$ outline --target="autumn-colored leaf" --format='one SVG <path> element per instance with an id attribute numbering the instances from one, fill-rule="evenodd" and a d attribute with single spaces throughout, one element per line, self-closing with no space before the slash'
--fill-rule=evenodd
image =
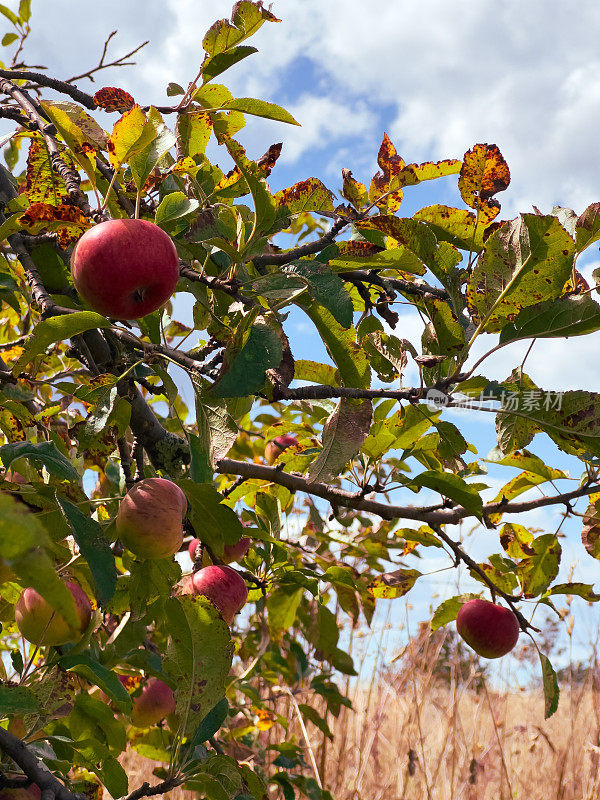
<path id="1" fill-rule="evenodd" d="M 332 194 L 318 178 L 309 178 L 276 193 L 273 197 L 278 205 L 278 216 L 292 215 L 305 211 L 333 210 Z"/>
<path id="2" fill-rule="evenodd" d="M 405 165 L 404 160 L 398 154 L 388 135 L 385 133 L 378 153 L 377 162 L 381 171 L 373 176 L 369 192 L 369 200 L 376 203 L 378 207 L 393 212 L 398 209 L 402 201 L 403 193 L 398 183 L 393 181 L 401 172 Z M 397 190 L 387 194 L 391 189 L 395 189 L 398 185 Z M 379 200 L 383 195 L 388 195 L 383 199 Z"/>
<path id="3" fill-rule="evenodd" d="M 20 220 L 22 227 L 27 228 L 30 233 L 37 234 L 43 230 L 57 233 L 59 245 L 64 246 L 79 238 L 80 234 L 92 226 L 92 220 L 84 214 L 81 210 L 74 206 L 65 204 L 53 205 L 47 203 L 39 202 L 31 205 L 21 216 Z"/>
<path id="4" fill-rule="evenodd" d="M 31 141 L 28 154 L 25 181 L 23 191 L 30 203 L 42 202 L 53 205 L 60 205 L 68 196 L 64 182 L 53 169 L 50 154 L 41 135 L 35 135 Z M 67 158 L 68 164 L 72 167 L 72 160 Z"/>
<path id="5" fill-rule="evenodd" d="M 416 570 L 410 569 L 400 569 L 390 573 L 385 573 L 378 576 L 367 586 L 367 590 L 372 597 L 385 599 L 393 599 L 401 597 L 409 592 L 418 578 L 423 574 Z"/>
<path id="6" fill-rule="evenodd" d="M 352 173 L 349 169 L 342 169 L 342 176 L 343 182 L 342 194 L 358 211 L 368 205 L 368 195 L 364 184 L 354 179 Z"/>
<path id="7" fill-rule="evenodd" d="M 458 185 L 462 198 L 467 205 L 478 212 L 479 220 L 486 225 L 496 217 L 500 210 L 500 205 L 497 201 L 492 199 L 495 194 L 506 189 L 510 182 L 510 170 L 497 145 L 484 143 L 476 145 L 465 154 Z"/>
<path id="8" fill-rule="evenodd" d="M 95 93 L 93 99 L 97 106 L 108 112 L 116 111 L 123 112 L 131 109 L 135 104 L 135 100 L 129 93 L 122 89 L 115 87 L 103 87 Z"/>

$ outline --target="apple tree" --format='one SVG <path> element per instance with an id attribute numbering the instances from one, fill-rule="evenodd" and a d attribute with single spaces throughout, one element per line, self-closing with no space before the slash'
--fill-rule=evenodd
<path id="1" fill-rule="evenodd" d="M 510 171 L 497 145 L 477 143 L 460 159 L 406 164 L 385 133 L 376 159 L 380 170 L 365 185 L 346 168 L 333 188 L 311 175 L 276 193 L 268 185 L 282 146 L 265 142 L 264 153 L 247 153 L 236 134 L 256 116 L 297 125 L 290 113 L 268 100 L 234 97 L 222 81 L 227 69 L 257 52 L 247 41 L 260 26 L 280 21 L 259 2 L 242 1 L 206 32 L 198 71 L 185 88 L 169 82 L 166 101 L 142 108 L 123 88 L 109 86 L 90 94 L 69 80 L 30 68 L 25 60 L 31 3 L 21 0 L 16 11 L 0 4 L 0 13 L 13 29 L 2 39 L 11 65 L 0 69 L 0 116 L 11 125 L 0 170 L 0 622 L 0 797 L 91 798 L 102 785 L 114 798 L 154 796 L 181 786 L 208 798 L 331 797 L 303 739 L 287 734 L 277 699 L 288 698 L 305 730 L 331 738 L 330 723 L 348 703 L 340 677 L 356 674 L 343 631 L 372 621 L 377 599 L 404 597 L 426 571 L 429 554 L 466 567 L 481 589 L 441 603 L 430 623 L 435 630 L 461 616 L 460 634 L 486 657 L 504 654 L 520 636 L 535 636 L 533 608 L 553 609 L 557 594 L 599 599 L 587 583 L 556 583 L 562 551 L 557 532 L 530 531 L 528 512 L 552 505 L 583 517 L 582 541 L 590 556 L 600 559 L 600 396 L 587 390 L 558 393 L 535 384 L 518 358 L 503 382 L 486 379 L 486 368 L 500 349 L 516 341 L 588 335 L 600 329 L 600 308 L 576 266 L 579 255 L 600 239 L 600 203 L 578 214 L 564 207 L 502 220 L 497 195 L 509 185 Z M 447 414 L 468 405 L 495 415 L 498 447 L 485 459 Z M 403 217 L 402 196 L 418 183 L 456 175 L 461 207 L 433 204 Z M 119 757 L 129 747 L 162 763 L 155 786 L 131 786 Z M 289 313 L 306 317 L 328 352 L 320 361 L 296 357 Z M 544 462 L 534 449 L 542 435 L 582 464 L 575 479 Z M 455 534 L 462 520 L 477 524 L 497 552 L 482 563 Z M 558 691 L 553 666 L 540 652 L 547 715 L 556 709 Z M 421 335 L 410 342 L 399 329 L 398 302 L 421 322 Z M 172 367 L 183 369 L 194 387 L 195 408 L 185 407 Z M 488 494 L 486 462 L 506 470 L 506 481 L 495 497 Z M 483 334 L 496 334 L 494 347 L 476 360 L 471 353 Z M 509 637 L 484 641 L 497 614 Z M 263 730 L 273 724 L 273 759 L 267 760 Z M 186 323 L 177 319 L 184 294 L 194 307 Z M 410 362 L 420 378 L 413 387 L 403 381 Z"/>

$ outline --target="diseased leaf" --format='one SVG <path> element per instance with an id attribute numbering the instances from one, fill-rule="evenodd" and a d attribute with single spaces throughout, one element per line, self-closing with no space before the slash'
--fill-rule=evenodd
<path id="1" fill-rule="evenodd" d="M 347 462 L 351 460 L 359 451 L 369 431 L 372 417 L 372 403 L 368 400 L 359 401 L 348 398 L 341 398 L 335 410 L 327 420 L 323 428 L 322 441 L 322 449 L 317 458 L 309 467 L 308 478 L 310 482 L 327 482 L 341 474 Z"/>
<path id="2" fill-rule="evenodd" d="M 582 535 L 581 535 L 583 544 L 587 552 L 593 557 L 600 560 L 600 498 L 597 493 L 589 497 L 589 503 L 583 517 Z"/>
<path id="3" fill-rule="evenodd" d="M 148 112 L 148 117 L 145 127 L 149 127 L 152 133 L 152 137 L 145 147 L 131 154 L 128 158 L 135 185 L 140 192 L 150 174 L 163 156 L 175 145 L 176 137 L 166 126 L 160 114 L 155 107 L 151 106 Z M 146 137 L 145 128 L 141 136 Z"/>
<path id="4" fill-rule="evenodd" d="M 600 203 L 596 202 L 587 207 L 577 220 L 575 226 L 575 233 L 576 249 L 578 253 L 582 251 L 600 239 Z"/>
<path id="5" fill-rule="evenodd" d="M 332 194 L 318 178 L 309 178 L 276 193 L 273 198 L 277 205 L 277 218 L 291 216 L 307 211 L 333 211 Z"/>
<path id="6" fill-rule="evenodd" d="M 175 132 L 178 147 L 180 152 L 185 156 L 193 158 L 204 153 L 212 132 L 213 124 L 209 115 L 203 112 L 191 111 L 189 110 L 178 115 Z"/>
<path id="7" fill-rule="evenodd" d="M 422 573 L 416 570 L 410 569 L 400 569 L 393 572 L 379 575 L 367 585 L 367 589 L 371 596 L 380 599 L 393 599 L 401 597 L 408 593 Z"/>
<path id="8" fill-rule="evenodd" d="M 448 206 L 436 204 L 422 209 L 416 212 L 413 218 L 425 222 L 435 235 L 438 241 L 445 241 L 462 250 L 478 253 L 483 249 L 485 226 L 477 223 L 476 216 L 473 212 L 461 209 L 456 209 Z"/>
<path id="9" fill-rule="evenodd" d="M 98 107 L 102 108 L 108 112 L 117 111 L 124 112 L 132 109 L 135 104 L 135 100 L 129 93 L 122 89 L 115 87 L 103 87 L 94 94 L 94 101 Z"/>
<path id="10" fill-rule="evenodd" d="M 534 555 L 536 551 L 530 546 L 534 538 L 533 534 L 525 527 L 516 523 L 507 523 L 503 525 L 500 534 L 500 543 L 510 558 L 527 558 Z"/>
<path id="11" fill-rule="evenodd" d="M 131 156 L 141 152 L 151 145 L 156 132 L 155 127 L 148 123 L 146 116 L 138 105 L 133 105 L 116 123 L 108 142 L 108 152 L 111 165 L 117 170 L 124 163 L 128 162 Z"/>
<path id="12" fill-rule="evenodd" d="M 14 715 L 20 715 L 30 713 L 35 713 L 39 708 L 39 702 L 34 693 L 25 686 L 19 686 L 18 684 L 4 683 L 0 683 L 0 707 L 3 716 Z"/>
<path id="13" fill-rule="evenodd" d="M 298 260 L 287 266 L 285 271 L 289 276 L 298 275 L 305 279 L 308 284 L 308 290 L 315 301 L 327 309 L 342 327 L 348 328 L 352 325 L 354 309 L 350 295 L 345 288 L 342 280 L 325 264 L 318 261 Z"/>
<path id="14" fill-rule="evenodd" d="M 534 554 L 520 561 L 517 567 L 517 575 L 520 581 L 524 597 L 535 597 L 546 591 L 550 584 L 557 577 L 561 556 L 561 547 L 555 534 L 544 534 L 533 539 L 529 546 Z"/>
<path id="15" fill-rule="evenodd" d="M 500 204 L 495 200 L 491 199 L 495 194 L 506 189 L 510 182 L 510 172 L 508 166 L 496 144 L 477 144 L 465 154 L 458 183 L 458 187 L 462 198 L 466 204 L 477 211 L 478 217 L 484 224 L 488 224 L 496 217 L 500 210 Z"/>
<path id="16" fill-rule="evenodd" d="M 600 306 L 588 295 L 590 294 L 559 297 L 554 300 L 549 300 L 524 309 L 519 312 L 513 321 L 508 323 L 502 330 L 500 334 L 500 344 L 523 338 L 546 338 L 578 336 L 594 332 L 600 329 Z"/>
<path id="17" fill-rule="evenodd" d="M 132 706 L 132 699 L 116 674 L 98 662 L 88 653 L 71 654 L 62 656 L 58 665 L 63 669 L 81 676 L 92 684 L 97 686 L 111 698 L 124 713 L 130 713 Z"/>
<path id="18" fill-rule="evenodd" d="M 242 0 L 234 5 L 231 22 L 225 19 L 219 20 L 212 25 L 206 33 L 202 42 L 203 48 L 211 57 L 229 50 L 256 33 L 265 21 L 276 22 L 281 21 L 262 6 L 262 2 L 252 2 L 248 0 Z"/>
<path id="19" fill-rule="evenodd" d="M 594 588 L 592 584 L 586 584 L 579 582 L 570 583 L 556 584 L 549 590 L 549 595 L 561 595 L 578 596 L 589 602 L 598 602 L 600 599 L 600 595 L 594 592 Z"/>
<path id="20" fill-rule="evenodd" d="M 468 284 L 466 293 L 469 310 L 474 320 L 481 330 L 488 332 L 498 332 L 508 323 L 513 321 L 522 309 L 559 296 L 572 269 L 574 253 L 574 242 L 554 216 L 541 216 L 533 214 L 525 214 L 505 224 L 487 239 L 485 252 L 479 259 Z"/>

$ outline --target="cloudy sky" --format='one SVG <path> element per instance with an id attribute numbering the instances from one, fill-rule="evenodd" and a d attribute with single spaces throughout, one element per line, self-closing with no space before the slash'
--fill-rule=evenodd
<path id="1" fill-rule="evenodd" d="M 590 0 L 580 0 L 576 5 L 552 0 L 477 0 L 378 0 L 274 0 L 271 9 L 283 22 L 265 25 L 250 42 L 260 51 L 219 78 L 238 96 L 258 97 L 284 105 L 301 124 L 299 128 L 247 117 L 247 127 L 240 136 L 254 158 L 263 153 L 271 142 L 283 141 L 283 154 L 269 181 L 275 190 L 313 174 L 335 191 L 341 186 L 340 169 L 349 167 L 357 179 L 368 182 L 376 167 L 376 154 L 385 130 L 407 162 L 459 157 L 477 142 L 497 143 L 509 164 L 513 181 L 501 199 L 504 217 L 538 206 L 546 214 L 557 204 L 582 212 L 587 204 L 600 199 L 600 5 Z M 111 44 L 110 55 L 121 55 L 148 38 L 151 43 L 135 57 L 139 66 L 99 73 L 95 85 L 83 79 L 78 86 L 92 92 L 103 85 L 118 85 L 129 90 L 140 103 L 167 103 L 166 86 L 171 80 L 186 86 L 196 73 L 203 57 L 201 42 L 206 29 L 218 17 L 230 16 L 230 0 L 32 0 L 32 32 L 24 52 L 28 63 L 47 67 L 50 74 L 62 79 L 84 72 L 97 62 L 105 38 L 115 28 L 119 32 Z M 549 389 L 589 388 L 600 392 L 599 334 L 565 342 L 537 342 L 526 367 L 537 384 Z M 459 203 L 455 178 L 407 190 L 402 214 L 435 202 Z M 322 352 L 316 335 L 297 313 L 289 322 L 296 357 L 319 357 Z M 519 342 L 490 359 L 488 376 L 503 379 L 525 351 Z M 484 420 L 463 423 L 485 453 L 493 445 L 494 429 L 487 414 Z M 401 335 L 417 341 L 421 331 L 415 319 L 402 314 Z M 556 529 L 556 515 L 546 511 L 539 519 L 541 527 Z M 588 277 L 596 263 L 597 251 L 581 263 Z M 578 575 L 592 580 L 596 562 L 589 561 Z M 494 343 L 491 337 L 481 337 L 479 353 Z M 10 27 L 0 16 L 0 35 Z M 556 451 L 546 443 L 543 450 L 553 457 Z M 228 164 L 216 147 L 214 157 Z M 575 548 L 571 560 L 583 557 Z M 557 455 L 561 466 L 570 460 Z M 13 8 L 18 0 L 5 0 Z"/>

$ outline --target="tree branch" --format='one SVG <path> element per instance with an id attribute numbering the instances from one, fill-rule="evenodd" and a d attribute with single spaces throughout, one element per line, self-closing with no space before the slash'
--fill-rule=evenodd
<path id="1" fill-rule="evenodd" d="M 449 296 L 445 290 L 437 287 L 432 286 L 420 280 L 413 282 L 407 280 L 380 275 L 374 270 L 367 271 L 363 270 L 351 270 L 338 273 L 343 280 L 353 283 L 369 283 L 380 287 L 386 290 L 392 289 L 403 293 L 417 296 L 430 295 L 436 298 L 447 300 Z"/>
<path id="2" fill-rule="evenodd" d="M 0 69 L 0 77 L 15 80 L 28 80 L 40 86 L 44 86 L 52 89 L 60 93 L 66 94 L 79 103 L 90 110 L 96 110 L 97 106 L 92 96 L 80 90 L 69 83 L 52 78 L 45 74 L 24 70 L 14 70 Z"/>
<path id="3" fill-rule="evenodd" d="M 260 479 L 286 487 L 292 492 L 299 491 L 326 499 L 334 505 L 372 513 L 386 520 L 403 519 L 410 519 L 433 525 L 455 524 L 468 517 L 475 516 L 473 512 L 460 506 L 450 509 L 438 510 L 434 507 L 398 506 L 367 499 L 360 492 L 352 493 L 333 486 L 309 481 L 303 476 L 287 473 L 281 469 L 248 462 L 223 459 L 216 464 L 216 470 L 220 473 Z M 483 506 L 483 518 L 495 513 L 509 514 L 520 513 L 551 505 L 566 505 L 571 501 L 591 494 L 600 490 L 600 484 L 593 484 L 566 493 L 519 502 L 494 502 Z"/>
<path id="4" fill-rule="evenodd" d="M 225 281 L 218 278 L 205 275 L 184 264 L 180 264 L 180 276 L 189 280 L 201 283 L 214 290 L 218 290 L 227 294 L 248 308 L 256 307 L 258 305 L 256 301 L 250 298 L 245 297 L 237 292 L 237 285 L 232 281 Z"/>
<path id="5" fill-rule="evenodd" d="M 282 253 L 268 254 L 256 256 L 251 259 L 254 264 L 257 268 L 268 265 L 285 265 L 293 261 L 302 257 L 320 252 L 333 242 L 338 233 L 351 221 L 341 216 L 332 226 L 329 231 L 314 241 Z"/>
<path id="6" fill-rule="evenodd" d="M 20 767 L 28 778 L 39 787 L 42 792 L 50 791 L 57 800 L 86 800 L 85 795 L 74 793 L 67 789 L 50 771 L 47 766 L 36 757 L 29 749 L 25 743 L 4 729 L 0 727 L 0 749 Z"/>

